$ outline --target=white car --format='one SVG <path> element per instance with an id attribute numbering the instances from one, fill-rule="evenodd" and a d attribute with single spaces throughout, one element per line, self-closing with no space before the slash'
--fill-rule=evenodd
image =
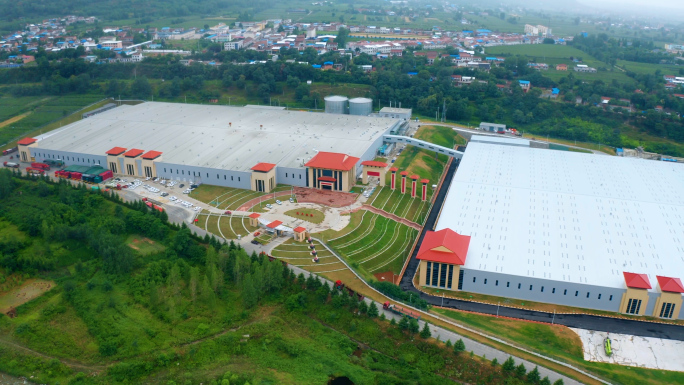
<path id="1" fill-rule="evenodd" d="M 294 198 L 290 198 L 289 201 L 290 203 L 294 203 Z"/>
<path id="2" fill-rule="evenodd" d="M 174 201 L 178 200 L 175 196 L 171 196 L 170 198 L 169 196 L 169 200 Z"/>
<path id="3" fill-rule="evenodd" d="M 196 207 L 195 206 L 194 211 L 199 211 L 200 209 L 200 207 Z"/>
<path id="4" fill-rule="evenodd" d="M 269 209 L 272 209 L 274 207 L 270 204 L 268 204 L 265 206 Z"/>
<path id="5" fill-rule="evenodd" d="M 282 205 L 282 202 L 279 200 L 274 201 L 279 205 Z"/>

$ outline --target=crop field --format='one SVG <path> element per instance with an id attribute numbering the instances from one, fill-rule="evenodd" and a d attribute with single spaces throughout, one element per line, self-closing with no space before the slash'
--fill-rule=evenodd
<path id="1" fill-rule="evenodd" d="M 419 224 L 422 225 L 426 218 L 430 207 L 430 203 L 429 199 L 432 194 L 432 189 L 428 186 L 428 201 L 422 201 L 420 197 L 420 193 L 422 186 L 421 182 L 416 184 L 419 191 L 416 198 L 411 198 L 411 181 L 407 179 L 407 188 L 405 194 L 401 194 L 399 186 L 400 180 L 397 184 L 398 188 L 392 191 L 390 187 L 386 186 L 380 189 L 371 203 L 372 206 Z"/>
<path id="2" fill-rule="evenodd" d="M 662 72 L 662 75 L 671 75 L 680 76 L 681 72 L 679 71 L 684 71 L 684 66 L 647 63 L 635 62 L 622 60 L 618 60 L 616 65 L 629 71 L 642 74 L 652 74 L 659 70 Z"/>
<path id="3" fill-rule="evenodd" d="M 58 97 L 22 97 L 18 98 L 8 97 L 0 98 L 0 147 L 4 148 L 13 146 L 13 142 L 21 137 L 37 135 L 71 123 L 81 119 L 81 113 L 72 114 L 84 107 L 103 99 L 103 95 L 70 95 Z M 25 113 L 24 117 L 3 126 L 2 123 L 12 118 Z M 92 109 L 102 106 L 98 104 L 88 109 Z"/>
<path id="4" fill-rule="evenodd" d="M 399 272 L 418 234 L 417 230 L 396 222 L 392 220 L 370 212 L 365 212 L 361 222 L 356 226 L 353 222 L 347 227 L 354 226 L 353 230 L 349 231 L 338 237 L 330 239 L 327 243 L 331 247 L 364 275 L 368 276 L 374 273 L 388 271 Z"/>
<path id="5" fill-rule="evenodd" d="M 244 236 L 252 232 L 256 231 L 259 227 L 250 226 L 249 222 L 249 218 L 240 216 L 217 214 L 212 214 L 202 213 L 197 216 L 198 221 L 196 223 L 197 226 L 217 236 L 227 239 L 237 239 L 237 235 Z"/>

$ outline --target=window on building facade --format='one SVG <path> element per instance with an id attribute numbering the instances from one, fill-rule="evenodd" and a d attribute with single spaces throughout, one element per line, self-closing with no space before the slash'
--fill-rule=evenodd
<path id="1" fill-rule="evenodd" d="M 484 281 L 485 286 L 486 285 L 488 280 L 485 278 Z"/>
<path id="2" fill-rule="evenodd" d="M 437 286 L 439 277 L 438 275 L 439 273 L 439 264 L 435 263 L 433 264 L 432 279 L 432 284 L 433 286 Z"/>
<path id="3" fill-rule="evenodd" d="M 610 295 L 609 297 L 609 301 L 612 301 L 613 297 L 613 295 Z"/>
<path id="4" fill-rule="evenodd" d="M 577 290 L 575 293 L 576 298 L 577 297 L 579 292 Z"/>
<path id="5" fill-rule="evenodd" d="M 640 308 L 642 301 L 643 300 L 637 299 L 629 299 L 627 304 L 626 313 L 631 314 L 639 314 Z"/>
<path id="6" fill-rule="evenodd" d="M 448 269 L 449 268 L 447 280 L 447 288 L 451 289 L 452 288 L 453 270 L 454 266 L 453 265 L 449 265 Z"/>
<path id="7" fill-rule="evenodd" d="M 440 275 L 439 287 L 445 288 L 446 287 L 447 275 L 447 271 L 448 267 L 447 264 L 441 264 Z"/>
<path id="8" fill-rule="evenodd" d="M 544 292 L 544 286 L 541 287 L 541 292 Z"/>
<path id="9" fill-rule="evenodd" d="M 507 288 L 510 287 L 510 282 L 508 281 L 506 286 Z"/>
<path id="10" fill-rule="evenodd" d="M 476 277 L 473 277 L 473 283 L 477 282 L 476 281 Z"/>
<path id="11" fill-rule="evenodd" d="M 672 318 L 675 308 L 675 304 L 673 303 L 663 303 L 661 308 L 660 315 L 661 318 Z"/>
<path id="12" fill-rule="evenodd" d="M 426 278 L 426 285 L 430 286 L 431 284 L 431 280 L 432 262 L 427 261 Z"/>
<path id="13" fill-rule="evenodd" d="M 521 289 L 521 283 L 518 284 L 518 289 Z"/>
<path id="14" fill-rule="evenodd" d="M 567 289 L 565 289 L 563 295 L 567 295 Z"/>
<path id="15" fill-rule="evenodd" d="M 556 289 L 554 288 L 552 288 L 552 294 L 555 294 Z"/>

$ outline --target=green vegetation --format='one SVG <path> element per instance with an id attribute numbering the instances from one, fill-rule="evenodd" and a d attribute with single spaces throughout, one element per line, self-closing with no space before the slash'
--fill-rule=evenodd
<path id="1" fill-rule="evenodd" d="M 361 223 L 352 230 L 334 238 L 329 238 L 326 243 L 340 255 L 368 281 L 372 281 L 372 273 L 391 271 L 395 273 L 399 273 L 418 234 L 417 230 L 379 215 L 368 212 L 364 214 Z M 353 222 L 348 227 L 353 226 Z"/>
<path id="2" fill-rule="evenodd" d="M 200 213 L 197 217 L 198 221 L 195 223 L 198 227 L 224 239 L 229 239 L 233 240 L 237 239 L 238 235 L 244 236 L 257 230 L 259 228 L 249 225 L 249 218 L 238 216 L 219 214 L 214 214 Z"/>
<path id="3" fill-rule="evenodd" d="M 296 209 L 290 210 L 284 213 L 284 214 L 294 218 L 302 220 L 316 224 L 320 224 L 325 218 L 325 214 L 319 210 L 306 208 L 300 208 Z"/>
<path id="4" fill-rule="evenodd" d="M 0 170 L 0 206 L 3 223 L 10 223 L 20 235 L 19 242 L 5 239 L 0 244 L 2 274 L 19 273 L 52 279 L 58 287 L 18 307 L 16 319 L 0 315 L 0 371 L 17 376 L 33 376 L 34 382 L 94 384 L 117 383 L 169 384 L 173 383 L 288 384 L 319 384 L 343 375 L 355 383 L 404 383 L 438 384 L 451 380 L 496 384 L 524 384 L 478 357 L 454 355 L 441 344 L 426 338 L 414 339 L 418 326 L 404 330 L 376 318 L 377 312 L 314 278 L 298 277 L 278 261 L 270 262 L 263 256 L 248 255 L 233 244 L 223 244 L 212 238 L 197 239 L 187 228 L 169 224 L 161 212 L 151 211 L 140 202 L 122 203 L 115 194 L 94 192 L 67 184 L 12 176 L 8 170 Z M 146 236 L 167 248 L 145 255 L 125 245 L 125 240 L 139 239 Z M 74 255 L 57 253 L 67 245 Z"/>
<path id="5" fill-rule="evenodd" d="M 382 187 L 371 202 L 372 206 L 406 219 L 422 226 L 429 213 L 430 203 L 429 199 L 432 194 L 432 189 L 428 186 L 428 201 L 422 201 L 421 198 L 422 185 L 419 181 L 417 184 L 418 193 L 416 198 L 411 198 L 411 179 L 407 178 L 407 184 L 406 193 L 402 194 L 400 189 L 401 179 L 398 175 L 397 180 L 397 188 L 393 192 L 389 186 Z"/>
<path id="6" fill-rule="evenodd" d="M 235 188 L 210 185 L 203 184 L 199 186 L 189 194 L 190 197 L 224 210 L 234 210 L 243 209 L 245 212 L 251 208 L 243 206 L 251 200 L 260 197 L 272 196 L 272 193 L 268 194 L 250 190 Z M 275 189 L 275 192 L 286 191 L 291 190 L 291 186 L 278 184 Z M 284 198 L 289 200 L 289 196 Z"/>
<path id="7" fill-rule="evenodd" d="M 575 333 L 566 327 L 553 325 L 535 323 L 462 312 L 440 309 L 434 309 L 432 311 L 474 328 L 481 330 L 518 345 L 524 346 L 543 355 L 555 358 L 599 375 L 613 382 L 628 385 L 674 383 L 681 383 L 684 379 L 684 374 L 677 372 L 654 370 L 584 361 L 581 341 Z"/>
<path id="8" fill-rule="evenodd" d="M 130 247 L 138 252 L 141 256 L 145 256 L 165 251 L 165 246 L 148 238 L 135 235 L 130 235 L 126 240 L 126 244 Z"/>

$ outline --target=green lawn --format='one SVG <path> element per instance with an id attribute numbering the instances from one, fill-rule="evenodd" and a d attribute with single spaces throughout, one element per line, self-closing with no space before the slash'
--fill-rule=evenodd
<path id="1" fill-rule="evenodd" d="M 295 209 L 285 212 L 285 215 L 298 219 L 302 219 L 302 220 L 316 224 L 321 223 L 325 218 L 324 213 L 318 210 L 305 208 L 301 208 L 299 209 Z"/>
<path id="2" fill-rule="evenodd" d="M 166 248 L 165 246 L 159 243 L 148 238 L 136 235 L 132 235 L 127 238 L 126 243 L 128 246 L 137 251 L 140 255 L 144 256 L 164 251 Z"/>

